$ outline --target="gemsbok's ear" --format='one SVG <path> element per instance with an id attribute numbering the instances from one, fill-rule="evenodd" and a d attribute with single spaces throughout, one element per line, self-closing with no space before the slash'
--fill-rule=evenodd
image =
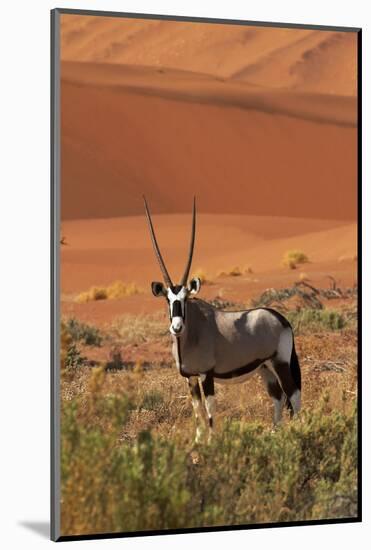
<path id="1" fill-rule="evenodd" d="M 156 297 L 164 296 L 166 294 L 165 289 L 163 283 L 159 282 L 152 282 L 151 285 L 153 295 Z"/>
<path id="2" fill-rule="evenodd" d="M 189 282 L 188 289 L 191 294 L 197 294 L 200 290 L 201 286 L 201 282 L 200 278 L 196 277 L 195 277 Z"/>

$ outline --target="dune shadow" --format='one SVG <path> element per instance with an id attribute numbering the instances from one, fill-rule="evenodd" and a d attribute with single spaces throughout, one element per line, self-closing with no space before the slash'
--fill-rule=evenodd
<path id="1" fill-rule="evenodd" d="M 50 537 L 50 523 L 45 521 L 20 521 L 19 524 L 20 525 L 36 533 L 42 537 L 42 538 L 46 538 L 49 539 Z"/>

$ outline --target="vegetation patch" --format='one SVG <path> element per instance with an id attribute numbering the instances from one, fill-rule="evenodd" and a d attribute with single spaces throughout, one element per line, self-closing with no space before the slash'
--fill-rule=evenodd
<path id="1" fill-rule="evenodd" d="M 70 371 L 82 366 L 85 364 L 85 357 L 82 356 L 80 351 L 74 342 L 71 335 L 68 331 L 65 324 L 63 322 L 61 326 L 60 345 L 60 365 L 62 374 L 67 371 Z"/>
<path id="2" fill-rule="evenodd" d="M 296 333 L 308 331 L 319 332 L 317 331 L 339 330 L 350 326 L 355 327 L 355 319 L 346 314 L 336 310 L 326 309 L 302 309 L 299 311 L 290 311 L 286 313 L 286 316 Z"/>
<path id="3" fill-rule="evenodd" d="M 246 266 L 242 268 L 238 265 L 226 270 L 222 270 L 218 271 L 217 276 L 218 277 L 239 277 L 244 275 L 248 275 L 253 273 L 251 266 Z"/>
<path id="4" fill-rule="evenodd" d="M 273 432 L 260 422 L 225 421 L 210 444 L 201 444 L 196 448 L 177 434 L 164 436 L 142 429 L 132 440 L 122 439 L 122 430 L 136 410 L 145 409 L 149 412 L 162 406 L 161 391 L 145 394 L 138 403 L 132 402 L 125 393 L 105 394 L 101 391 L 104 371 L 94 368 L 87 392 L 64 402 L 62 409 L 62 534 L 68 534 L 184 528 L 227 524 L 231 525 L 352 517 L 357 515 L 357 431 L 355 406 L 343 411 L 328 411 L 327 397 L 323 396 L 316 407 Z"/>
<path id="5" fill-rule="evenodd" d="M 76 296 L 75 301 L 79 303 L 85 303 L 91 301 L 103 300 L 110 299 L 118 299 L 142 293 L 143 291 L 135 282 L 127 283 L 120 281 L 116 281 L 113 283 L 105 287 L 103 286 L 93 286 L 87 291 L 81 293 Z"/>
<path id="6" fill-rule="evenodd" d="M 160 313 L 161 314 L 145 315 L 136 315 L 126 314 L 115 319 L 112 325 L 112 331 L 116 338 L 119 338 L 122 343 L 126 345 L 130 344 L 137 345 L 147 342 L 151 342 L 168 337 L 168 323 L 164 314 Z"/>
<path id="7" fill-rule="evenodd" d="M 147 392 L 146 392 L 143 397 L 140 406 L 141 409 L 152 410 L 156 410 L 163 406 L 164 402 L 164 398 L 162 393 L 160 391 L 156 390 L 151 390 Z"/>
<path id="8" fill-rule="evenodd" d="M 218 272 L 217 277 L 238 277 L 242 275 L 243 274 L 243 270 L 238 266 L 234 266 L 234 267 L 228 270 L 222 270 Z"/>
<path id="9" fill-rule="evenodd" d="M 302 251 L 298 250 L 292 250 L 285 252 L 285 253 L 282 260 L 282 265 L 291 269 L 296 269 L 297 265 L 306 263 L 309 261 L 308 258 Z"/>
<path id="10" fill-rule="evenodd" d="M 81 342 L 89 346 L 101 346 L 103 340 L 103 336 L 99 330 L 99 329 L 92 325 L 81 322 L 74 318 L 70 318 L 65 321 L 62 321 L 62 325 L 71 337 L 72 341 L 77 342 Z"/>
<path id="11" fill-rule="evenodd" d="M 116 370 L 121 370 L 124 366 L 124 361 L 122 355 L 122 351 L 120 347 L 116 345 L 110 350 L 109 355 L 109 360 L 106 364 L 105 367 L 106 369 L 115 371 Z"/>
<path id="12" fill-rule="evenodd" d="M 75 344 L 73 344 L 68 347 L 65 358 L 64 363 L 64 367 L 67 369 L 75 369 L 84 365 L 85 363 L 85 357 L 82 356 L 80 351 L 78 349 Z"/>
<path id="13" fill-rule="evenodd" d="M 357 298 L 357 286 L 342 288 L 338 287 L 334 281 L 331 288 L 317 288 L 305 281 L 304 279 L 295 283 L 292 287 L 279 289 L 271 288 L 266 290 L 258 297 L 250 301 L 253 307 L 280 306 L 281 304 L 281 309 L 285 309 L 284 303 L 296 296 L 300 301 L 303 307 L 309 307 L 313 309 L 323 309 L 323 300 L 341 299 L 346 300 Z"/>

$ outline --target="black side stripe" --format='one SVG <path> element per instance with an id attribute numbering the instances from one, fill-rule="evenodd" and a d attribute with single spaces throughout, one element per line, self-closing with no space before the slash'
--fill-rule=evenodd
<path id="1" fill-rule="evenodd" d="M 273 355 L 264 359 L 257 359 L 246 365 L 238 368 L 232 371 L 221 373 L 214 372 L 213 374 L 215 378 L 220 379 L 229 379 L 239 377 L 249 373 L 255 370 L 265 362 L 273 358 L 277 354 L 273 354 Z"/>

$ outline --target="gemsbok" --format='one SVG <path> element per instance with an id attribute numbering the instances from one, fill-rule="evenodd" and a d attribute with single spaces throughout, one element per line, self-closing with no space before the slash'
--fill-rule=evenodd
<path id="1" fill-rule="evenodd" d="M 193 297 L 200 291 L 201 283 L 200 278 L 193 278 L 188 282 L 194 249 L 196 225 L 196 206 L 194 198 L 191 236 L 188 258 L 183 276 L 179 284 L 173 284 L 166 267 L 157 242 L 147 202 L 144 197 L 145 210 L 153 246 L 165 282 L 152 282 L 152 291 L 155 297 L 165 296 L 168 306 L 172 343 L 172 351 L 179 373 L 188 380 L 196 422 L 196 443 L 200 439 L 202 432 L 202 403 L 204 402 L 209 428 L 209 438 L 212 433 L 214 408 L 214 383 L 242 382 L 255 373 L 259 372 L 274 403 L 274 425 L 282 420 L 283 407 L 287 405 L 291 416 L 299 412 L 301 404 L 301 373 L 298 359 L 295 349 L 293 331 L 291 325 L 283 315 L 273 309 L 262 307 L 240 311 L 223 311 L 202 300 Z"/>

